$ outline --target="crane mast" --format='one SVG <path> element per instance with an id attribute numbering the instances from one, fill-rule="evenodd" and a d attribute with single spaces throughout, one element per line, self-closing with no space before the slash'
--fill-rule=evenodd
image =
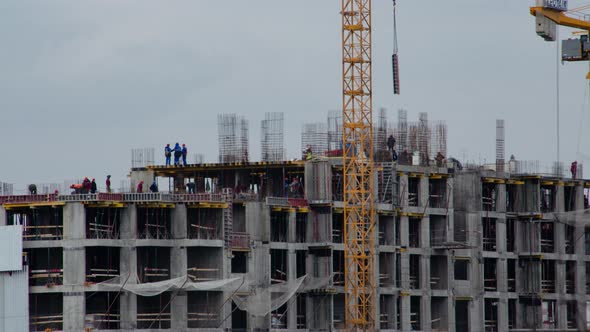
<path id="1" fill-rule="evenodd" d="M 372 119 L 372 79 L 371 0 L 342 0 L 342 46 L 343 96 L 342 123 L 344 198 L 345 312 L 347 331 L 375 331 L 374 241 L 373 150 Z"/>

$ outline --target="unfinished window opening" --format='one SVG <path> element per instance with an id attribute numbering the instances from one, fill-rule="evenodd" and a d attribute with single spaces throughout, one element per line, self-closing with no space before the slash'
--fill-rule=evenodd
<path id="1" fill-rule="evenodd" d="M 516 259 L 507 259 L 507 290 L 510 292 L 515 292 L 516 290 Z"/>
<path id="2" fill-rule="evenodd" d="M 50 287 L 56 285 L 61 285 L 63 281 L 63 248 L 37 248 L 35 249 L 26 249 L 28 263 L 29 265 L 29 286 L 45 286 Z"/>
<path id="3" fill-rule="evenodd" d="M 467 259 L 459 258 L 455 258 L 454 267 L 454 279 L 457 280 L 469 280 L 469 260 Z"/>
<path id="4" fill-rule="evenodd" d="M 431 247 L 438 248 L 444 247 L 448 243 L 447 238 L 447 221 L 446 216 L 442 215 L 430 215 L 430 237 Z"/>
<path id="5" fill-rule="evenodd" d="M 448 331 L 448 299 L 445 297 L 431 297 L 431 323 L 432 331 Z"/>
<path id="6" fill-rule="evenodd" d="M 215 247 L 189 247 L 187 250 L 187 274 L 191 281 L 196 282 L 210 281 L 220 279 L 222 275 L 222 271 L 219 262 L 222 262 L 223 249 Z"/>
<path id="7" fill-rule="evenodd" d="M 566 310 L 567 328 L 573 330 L 577 329 L 577 325 L 576 321 L 577 317 L 577 304 L 575 300 L 570 300 L 566 302 Z"/>
<path id="8" fill-rule="evenodd" d="M 555 187 L 552 185 L 543 185 L 542 183 L 540 190 L 541 199 L 540 200 L 540 209 L 542 213 L 554 212 L 555 208 L 555 192 L 556 194 Z"/>
<path id="9" fill-rule="evenodd" d="M 408 205 L 411 206 L 419 206 L 420 178 L 416 177 L 409 177 L 408 180 Z"/>
<path id="10" fill-rule="evenodd" d="M 410 283 L 410 288 L 413 289 L 419 289 L 421 285 L 420 284 L 420 255 L 410 255 L 409 263 L 410 265 L 410 277 L 409 275 Z"/>
<path id="11" fill-rule="evenodd" d="M 344 252 L 342 251 L 334 250 L 333 253 L 333 282 L 334 286 L 344 286 L 344 272 L 345 268 L 344 263 Z"/>
<path id="12" fill-rule="evenodd" d="M 296 242 L 300 243 L 304 243 L 307 242 L 306 232 L 307 226 L 307 218 L 308 214 L 306 213 L 297 213 L 296 216 Z"/>
<path id="13" fill-rule="evenodd" d="M 395 256 L 395 267 L 396 265 L 395 272 L 395 287 L 401 288 L 401 255 L 400 253 L 396 253 Z"/>
<path id="14" fill-rule="evenodd" d="M 469 325 L 469 300 L 455 300 L 455 319 L 456 327 L 455 332 L 470 332 Z"/>
<path id="15" fill-rule="evenodd" d="M 496 251 L 497 246 L 496 239 L 497 235 L 496 230 L 496 219 L 492 218 L 484 217 L 483 220 L 483 251 Z"/>
<path id="16" fill-rule="evenodd" d="M 430 257 L 430 285 L 432 289 L 447 289 L 447 257 L 440 255 L 434 255 Z"/>
<path id="17" fill-rule="evenodd" d="M 287 272 L 288 274 L 287 267 L 288 267 L 287 260 L 287 250 L 277 249 L 270 249 L 271 261 L 271 284 L 277 283 L 284 282 L 287 280 Z"/>
<path id="18" fill-rule="evenodd" d="M 231 273 L 247 273 L 247 252 L 239 251 L 232 251 L 231 268 Z"/>
<path id="19" fill-rule="evenodd" d="M 379 215 L 378 222 L 379 220 L 379 245 L 394 245 L 395 234 L 394 225 L 394 217 L 385 215 Z"/>
<path id="20" fill-rule="evenodd" d="M 246 217 L 245 208 L 244 204 L 233 204 L 232 219 L 233 224 L 231 229 L 235 232 L 246 232 Z"/>
<path id="21" fill-rule="evenodd" d="M 484 316 L 485 314 L 484 323 L 484 328 L 485 332 L 494 332 L 498 331 L 498 299 L 494 298 L 485 298 L 484 303 Z"/>
<path id="22" fill-rule="evenodd" d="M 442 178 L 438 179 L 430 178 L 429 181 L 429 207 L 434 208 L 448 208 L 447 191 L 447 178 Z"/>
<path id="23" fill-rule="evenodd" d="M 515 220 L 510 218 L 506 220 L 506 244 L 507 252 L 515 252 Z"/>
<path id="24" fill-rule="evenodd" d="M 482 210 L 487 211 L 496 211 L 497 204 L 497 184 L 493 183 L 488 183 L 484 182 L 482 185 Z"/>
<path id="25" fill-rule="evenodd" d="M 23 225 L 23 241 L 44 240 L 61 240 L 63 237 L 63 210 L 61 206 L 57 206 L 55 207 L 35 207 L 27 208 L 7 209 L 7 225 Z"/>
<path id="26" fill-rule="evenodd" d="M 585 253 L 586 255 L 590 255 L 590 227 L 586 226 L 585 229 L 585 235 L 584 233 L 585 241 Z"/>
<path id="27" fill-rule="evenodd" d="M 419 296 L 411 296 L 410 299 L 410 319 L 411 329 L 414 330 L 421 330 L 421 297 Z"/>
<path id="28" fill-rule="evenodd" d="M 383 167 L 376 171 L 377 179 L 377 186 L 378 194 L 375 201 L 381 203 L 393 203 L 393 194 L 395 183 L 396 176 L 391 166 L 387 164 L 384 164 Z"/>
<path id="29" fill-rule="evenodd" d="M 400 222 L 400 218 L 399 216 L 395 216 L 397 217 L 394 217 L 394 229 L 395 241 L 395 245 L 400 246 L 401 244 Z"/>
<path id="30" fill-rule="evenodd" d="M 462 214 L 458 214 L 454 216 L 453 221 L 454 229 L 453 238 L 455 242 L 464 243 L 466 243 L 468 239 L 467 225 L 466 216 Z"/>
<path id="31" fill-rule="evenodd" d="M 541 291 L 545 293 L 555 293 L 555 261 L 549 260 L 543 260 L 541 263 L 542 276 L 541 283 Z"/>
<path id="32" fill-rule="evenodd" d="M 576 275 L 576 261 L 566 261 L 565 267 L 566 271 L 565 279 L 566 293 L 571 294 L 575 294 L 576 292 L 576 281 L 575 283 Z"/>
<path id="33" fill-rule="evenodd" d="M 484 258 L 484 289 L 487 291 L 497 291 L 497 278 L 496 280 L 497 272 L 497 259 L 493 258 Z"/>
<path id="34" fill-rule="evenodd" d="M 86 247 L 86 282 L 98 283 L 119 276 L 119 248 L 115 247 Z"/>
<path id="35" fill-rule="evenodd" d="M 270 223 L 271 233 L 271 241 L 276 242 L 287 242 L 287 239 L 289 214 L 286 212 L 271 211 L 271 219 Z"/>
<path id="36" fill-rule="evenodd" d="M 585 262 L 585 267 L 586 267 L 585 271 L 586 281 L 586 294 L 590 294 L 590 262 Z"/>
<path id="37" fill-rule="evenodd" d="M 220 324 L 220 318 L 220 313 L 222 313 L 223 293 L 214 291 L 200 291 L 198 292 L 187 292 L 187 320 L 188 328 L 218 328 Z"/>
<path id="38" fill-rule="evenodd" d="M 333 201 L 343 201 L 343 180 L 342 171 L 334 171 L 332 178 L 332 197 Z"/>
<path id="39" fill-rule="evenodd" d="M 296 328 L 299 329 L 306 329 L 307 327 L 307 314 L 306 309 L 307 303 L 307 294 L 303 293 L 298 293 L 296 296 L 296 306 L 297 310 L 296 321 Z"/>
<path id="40" fill-rule="evenodd" d="M 555 249 L 555 237 L 554 222 L 541 222 L 541 240 L 540 238 L 541 245 L 541 252 L 548 253 L 553 253 Z"/>
<path id="41" fill-rule="evenodd" d="M 276 329 L 285 329 L 287 328 L 288 320 L 288 308 L 287 303 L 286 303 L 282 305 L 282 306 L 275 310 L 271 312 L 271 328 Z"/>
<path id="42" fill-rule="evenodd" d="M 221 239 L 222 227 L 221 228 L 222 220 L 222 209 L 204 208 L 189 208 L 187 211 L 187 234 L 189 239 Z M 233 227 L 235 227 L 235 215 Z M 232 228 L 233 231 L 238 231 L 234 228 Z"/>
<path id="43" fill-rule="evenodd" d="M 394 253 L 382 252 L 379 255 L 379 287 L 386 287 L 394 285 L 394 277 L 393 273 L 394 263 Z"/>
<path id="44" fill-rule="evenodd" d="M 519 185 L 515 184 L 506 184 L 506 208 L 507 212 L 520 212 L 520 205 L 523 201 L 522 195 L 522 191 L 518 189 L 520 189 Z"/>
<path id="45" fill-rule="evenodd" d="M 170 300 L 170 292 L 166 292 L 158 295 L 149 297 L 137 296 L 137 316 L 136 320 L 138 329 L 170 329 L 171 324 L 171 315 L 170 310 L 171 306 L 168 304 Z"/>
<path id="46" fill-rule="evenodd" d="M 137 208 L 137 230 L 138 238 L 143 239 L 170 239 L 170 232 L 171 218 L 170 209 L 166 208 Z"/>
<path id="47" fill-rule="evenodd" d="M 381 294 L 379 298 L 380 314 L 380 329 L 394 329 L 394 322 L 395 308 L 394 303 L 395 305 L 394 296 L 390 295 Z"/>
<path id="48" fill-rule="evenodd" d="M 409 246 L 413 248 L 418 248 L 421 246 L 420 242 L 421 224 L 421 220 L 420 218 L 416 218 L 410 217 L 408 222 L 409 226 Z"/>
<path id="49" fill-rule="evenodd" d="M 336 294 L 332 297 L 333 299 L 333 320 L 334 328 L 339 330 L 343 330 L 346 328 L 345 323 L 345 298 L 344 294 L 340 293 Z"/>
<path id="50" fill-rule="evenodd" d="M 564 205 L 565 211 L 571 211 L 575 210 L 575 195 L 576 187 L 572 186 L 564 186 Z"/>
<path id="51" fill-rule="evenodd" d="M 29 323 L 30 331 L 59 331 L 63 330 L 63 293 L 39 293 L 37 294 L 33 293 L 29 295 Z"/>
<path id="52" fill-rule="evenodd" d="M 542 328 L 550 329 L 557 328 L 556 309 L 556 300 L 543 300 L 541 304 L 542 320 Z"/>
<path id="53" fill-rule="evenodd" d="M 574 254 L 575 246 L 575 227 L 570 225 L 564 225 L 565 231 L 565 253 L 568 254 Z"/>
<path id="54" fill-rule="evenodd" d="M 232 331 L 248 331 L 247 326 L 248 328 L 247 319 L 247 312 L 242 310 L 238 308 L 236 304 L 232 302 L 232 311 L 231 315 Z"/>
<path id="55" fill-rule="evenodd" d="M 98 292 L 96 293 L 85 293 L 85 316 L 86 328 L 90 323 L 93 329 L 100 330 L 115 330 L 119 329 L 120 321 L 119 298 L 118 294 L 115 292 Z"/>
<path id="56" fill-rule="evenodd" d="M 516 326 L 516 310 L 517 300 L 515 299 L 508 299 L 508 328 L 513 330 Z"/>
<path id="57" fill-rule="evenodd" d="M 303 277 L 306 273 L 306 259 L 307 255 L 306 251 L 301 250 L 297 250 L 296 253 L 296 278 Z"/>
<path id="58" fill-rule="evenodd" d="M 117 208 L 100 208 L 86 207 L 86 238 L 91 239 L 119 239 L 121 214 L 121 209 Z"/>
<path id="59" fill-rule="evenodd" d="M 332 216 L 332 242 L 337 243 L 343 243 L 343 214 L 339 213 L 333 213 Z"/>
<path id="60" fill-rule="evenodd" d="M 170 278 L 170 248 L 166 247 L 137 247 L 137 269 L 138 277 L 141 283 L 155 282 L 165 280 Z"/>

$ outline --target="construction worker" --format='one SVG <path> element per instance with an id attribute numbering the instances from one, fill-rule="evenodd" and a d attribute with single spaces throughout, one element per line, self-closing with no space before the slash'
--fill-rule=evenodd
<path id="1" fill-rule="evenodd" d="M 443 156 L 441 152 L 438 152 L 436 157 L 435 158 L 437 166 L 438 167 L 443 167 L 444 155 Z"/>
<path id="2" fill-rule="evenodd" d="M 142 179 L 142 182 L 141 180 L 137 186 L 136 192 L 139 193 L 143 193 L 143 186 L 144 182 Z"/>
<path id="3" fill-rule="evenodd" d="M 174 154 L 174 165 L 177 166 L 179 165 L 179 161 L 182 155 L 182 149 L 179 144 L 180 143 L 176 143 L 174 149 L 173 148 Z"/>
<path id="4" fill-rule="evenodd" d="M 308 160 L 308 161 L 312 159 L 313 155 L 312 154 L 312 149 L 310 145 L 308 145 L 305 151 L 305 159 Z"/>
<path id="5" fill-rule="evenodd" d="M 97 185 L 94 178 L 93 178 L 91 182 L 91 185 L 90 192 L 93 194 L 97 192 Z"/>
<path id="6" fill-rule="evenodd" d="M 571 163 L 571 165 L 570 170 L 572 175 L 572 179 L 576 180 L 577 170 L 577 161 L 575 161 Z"/>
<path id="7" fill-rule="evenodd" d="M 182 144 L 182 151 L 181 149 L 182 155 L 183 165 L 187 165 L 186 159 L 187 157 L 187 149 L 185 144 Z"/>
<path id="8" fill-rule="evenodd" d="M 28 188 L 30 195 L 36 195 L 37 193 L 37 188 L 35 184 L 30 184 L 28 187 Z"/>
<path id="9" fill-rule="evenodd" d="M 390 135 L 388 139 L 387 140 L 387 146 L 389 151 L 391 152 L 392 156 L 395 154 L 395 149 L 394 151 L 396 141 L 393 135 Z"/>
<path id="10" fill-rule="evenodd" d="M 91 184 L 90 180 L 86 177 L 85 177 L 82 183 L 82 193 L 85 194 L 89 193 L 91 189 Z"/>
<path id="11" fill-rule="evenodd" d="M 165 150 L 166 166 L 169 166 L 171 161 L 171 153 L 172 151 L 170 147 L 170 144 L 166 144 Z"/>
<path id="12" fill-rule="evenodd" d="M 158 191 L 158 187 L 156 182 L 154 179 L 154 182 L 150 185 L 149 190 L 154 193 L 157 193 Z"/>
<path id="13" fill-rule="evenodd" d="M 111 175 L 107 175 L 106 181 L 105 184 L 106 182 L 106 187 L 107 193 L 111 193 L 111 180 L 110 182 Z"/>

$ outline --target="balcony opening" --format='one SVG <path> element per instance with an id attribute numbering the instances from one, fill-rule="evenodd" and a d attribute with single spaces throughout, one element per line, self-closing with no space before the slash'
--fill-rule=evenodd
<path id="1" fill-rule="evenodd" d="M 307 236 L 306 238 L 307 228 L 307 218 L 308 214 L 306 213 L 297 213 L 296 216 L 296 242 L 300 243 L 304 243 L 307 242 Z"/>
<path id="2" fill-rule="evenodd" d="M 63 293 L 29 293 L 29 323 L 30 331 L 59 331 L 63 330 Z"/>
<path id="3" fill-rule="evenodd" d="M 378 222 L 379 230 L 379 245 L 387 245 L 389 246 L 394 245 L 394 239 L 395 235 L 394 228 L 394 216 L 379 215 L 378 219 L 379 223 Z"/>
<path id="4" fill-rule="evenodd" d="M 408 180 L 408 206 L 419 206 L 420 180 L 420 178 L 413 177 L 409 177 Z"/>
<path id="5" fill-rule="evenodd" d="M 34 249 L 26 249 L 28 263 L 29 265 L 29 286 L 42 286 L 51 287 L 57 285 L 62 285 L 63 281 L 63 248 L 36 248 Z"/>
<path id="6" fill-rule="evenodd" d="M 401 330 L 402 322 L 401 324 L 402 314 L 402 303 L 401 298 L 399 295 L 396 299 L 396 304 L 395 308 L 396 312 L 396 327 L 394 327 L 398 330 Z"/>
<path id="7" fill-rule="evenodd" d="M 454 263 L 454 279 L 457 280 L 469 280 L 469 260 L 465 259 L 456 259 Z"/>
<path id="8" fill-rule="evenodd" d="M 380 314 L 380 329 L 394 329 L 394 323 L 395 305 L 394 296 L 392 295 L 381 294 L 379 298 Z"/>
<path id="9" fill-rule="evenodd" d="M 345 319 L 345 298 L 344 294 L 340 293 L 333 296 L 333 320 L 334 328 L 338 330 L 346 330 Z"/>
<path id="10" fill-rule="evenodd" d="M 247 228 L 246 227 L 246 219 L 245 208 L 244 204 L 233 204 L 232 211 L 232 230 L 235 232 L 246 232 Z M 222 217 L 219 218 L 220 222 Z"/>
<path id="11" fill-rule="evenodd" d="M 307 294 L 303 293 L 298 293 L 296 297 L 297 315 L 297 321 L 296 328 L 299 329 L 306 329 L 307 327 L 307 314 L 306 310 L 307 306 Z"/>
<path id="12" fill-rule="evenodd" d="M 166 292 L 158 295 L 149 297 L 137 296 L 137 316 L 136 320 L 138 329 L 170 329 L 171 324 L 170 301 L 170 292 Z"/>
<path id="13" fill-rule="evenodd" d="M 187 211 L 187 233 L 189 239 L 207 239 L 205 240 L 221 239 L 222 234 L 222 209 L 202 208 L 189 208 Z M 237 232 L 236 228 L 241 228 L 236 223 L 234 217 L 233 222 L 232 230 Z"/>
<path id="14" fill-rule="evenodd" d="M 515 292 L 516 290 L 516 259 L 507 259 L 507 288 L 509 292 Z"/>
<path id="15" fill-rule="evenodd" d="M 232 311 L 231 315 L 232 331 L 247 331 L 248 326 L 247 321 L 247 312 L 242 310 L 238 308 L 236 304 L 232 302 Z"/>
<path id="16" fill-rule="evenodd" d="M 287 242 L 288 226 L 289 214 L 286 212 L 271 211 L 271 219 L 270 223 L 271 233 L 271 241 L 276 242 Z"/>
<path id="17" fill-rule="evenodd" d="M 541 304 L 542 320 L 542 328 L 551 329 L 557 328 L 556 309 L 556 300 L 543 300 Z"/>
<path id="18" fill-rule="evenodd" d="M 221 279 L 223 272 L 219 263 L 222 261 L 223 255 L 223 249 L 216 247 L 189 247 L 187 250 L 187 274 L 192 282 L 201 282 Z"/>
<path id="19" fill-rule="evenodd" d="M 485 291 L 497 291 L 497 259 L 493 258 L 484 258 L 484 287 Z"/>
<path id="20" fill-rule="evenodd" d="M 446 216 L 440 215 L 430 215 L 430 237 L 431 247 L 435 248 L 438 247 L 444 247 L 448 243 L 447 238 L 447 221 Z"/>
<path id="21" fill-rule="evenodd" d="M 138 277 L 141 283 L 155 282 L 170 279 L 170 248 L 166 247 L 137 247 L 137 269 Z"/>
<path id="22" fill-rule="evenodd" d="M 542 276 L 541 283 L 541 291 L 545 293 L 555 293 L 555 261 L 543 260 L 541 263 Z"/>
<path id="23" fill-rule="evenodd" d="M 498 196 L 497 184 L 493 183 L 487 183 L 483 182 L 482 185 L 482 211 L 496 211 L 497 207 L 497 194 Z"/>
<path id="24" fill-rule="evenodd" d="M 401 244 L 400 222 L 400 218 L 399 216 L 395 216 L 397 217 L 394 217 L 394 229 L 395 241 L 395 245 L 400 246 Z"/>
<path id="25" fill-rule="evenodd" d="M 271 282 L 272 284 L 276 283 L 285 282 L 287 281 L 287 272 L 288 274 L 287 267 L 288 267 L 287 260 L 287 250 L 277 249 L 270 249 L 271 261 Z"/>
<path id="26" fill-rule="evenodd" d="M 117 292 L 99 292 L 97 293 L 85 293 L 85 317 L 86 327 L 91 324 L 93 329 L 100 330 L 118 330 L 120 326 L 119 298 Z"/>
<path id="27" fill-rule="evenodd" d="M 513 330 L 516 326 L 516 311 L 517 299 L 508 299 L 508 328 Z"/>
<path id="28" fill-rule="evenodd" d="M 337 243 L 343 243 L 343 214 L 341 213 L 333 213 L 332 216 L 332 242 Z"/>
<path id="29" fill-rule="evenodd" d="M 565 253 L 568 254 L 574 254 L 575 246 L 575 227 L 570 225 L 564 225 L 565 229 Z"/>
<path id="30" fill-rule="evenodd" d="M 492 218 L 484 217 L 483 220 L 483 251 L 496 251 L 496 243 L 497 239 L 496 226 L 496 219 Z"/>
<path id="31" fill-rule="evenodd" d="M 432 289 L 442 290 L 447 288 L 448 271 L 447 270 L 447 256 L 439 255 L 432 255 L 430 258 L 430 285 Z"/>
<path id="32" fill-rule="evenodd" d="M 541 192 L 540 209 L 542 213 L 547 213 L 556 211 L 555 210 L 555 193 L 556 195 L 555 187 L 552 185 L 541 185 Z"/>
<path id="33" fill-rule="evenodd" d="M 296 278 L 303 277 L 306 273 L 306 262 L 307 252 L 303 250 L 297 250 L 296 253 Z"/>
<path id="34" fill-rule="evenodd" d="M 410 319 L 411 329 L 414 330 L 421 330 L 421 297 L 419 296 L 411 296 L 410 299 Z"/>
<path id="35" fill-rule="evenodd" d="M 577 310 L 577 302 L 574 300 L 570 300 L 566 302 L 566 312 L 567 328 L 573 330 L 577 329 L 577 321 L 576 323 L 578 311 Z"/>
<path id="36" fill-rule="evenodd" d="M 431 297 L 431 323 L 432 331 L 448 331 L 448 299 L 445 297 Z"/>
<path id="37" fill-rule="evenodd" d="M 384 287 L 393 286 L 394 282 L 393 270 L 394 266 L 394 253 L 385 252 L 381 252 L 379 255 L 379 286 Z"/>
<path id="38" fill-rule="evenodd" d="M 506 204 L 507 202 L 506 208 L 507 212 L 517 212 L 521 211 L 523 202 L 524 201 L 523 196 L 523 192 L 519 189 L 519 185 L 513 184 L 506 184 Z"/>
<path id="39" fill-rule="evenodd" d="M 585 273 L 586 279 L 585 277 L 586 283 L 586 294 L 590 294 L 590 262 L 585 262 L 585 268 L 586 266 Z"/>
<path id="40" fill-rule="evenodd" d="M 410 261 L 409 259 L 410 269 L 410 278 L 409 276 L 410 282 L 410 288 L 413 289 L 418 289 L 421 287 L 420 280 L 420 255 L 410 255 Z"/>
<path id="41" fill-rule="evenodd" d="M 287 328 L 288 320 L 288 307 L 286 303 L 277 309 L 271 312 L 271 328 L 274 329 L 285 329 Z"/>
<path id="42" fill-rule="evenodd" d="M 395 266 L 396 264 L 395 273 L 395 287 L 401 288 L 401 255 L 400 253 L 396 253 L 395 256 Z"/>
<path id="43" fill-rule="evenodd" d="M 417 248 L 421 247 L 421 242 L 420 244 L 421 236 L 420 238 L 421 228 L 421 218 L 416 218 L 410 217 L 408 222 L 409 226 L 409 246 L 413 248 Z"/>
<path id="44" fill-rule="evenodd" d="M 463 215 L 455 215 L 453 219 L 454 231 L 453 238 L 455 242 L 463 243 L 467 243 L 468 237 L 468 231 L 466 217 Z"/>
<path id="45" fill-rule="evenodd" d="M 120 256 L 118 247 L 86 247 L 86 282 L 97 283 L 113 278 L 120 276 L 119 267 L 119 260 Z"/>
<path id="46" fill-rule="evenodd" d="M 170 234 L 171 216 L 169 208 L 137 208 L 137 233 L 139 239 L 170 239 Z"/>
<path id="47" fill-rule="evenodd" d="M 571 294 L 575 294 L 576 292 L 576 261 L 566 261 L 565 267 L 566 269 L 565 281 L 566 289 L 566 293 Z"/>
<path id="48" fill-rule="evenodd" d="M 342 251 L 334 250 L 333 253 L 333 282 L 334 286 L 344 286 L 344 268 L 345 270 L 344 261 L 344 252 Z"/>
<path id="49" fill-rule="evenodd" d="M 553 253 L 555 249 L 555 237 L 554 222 L 541 222 L 541 252 L 548 253 Z"/>
<path id="50" fill-rule="evenodd" d="M 7 225 L 23 225 L 23 241 L 46 240 L 61 240 L 63 237 L 63 210 L 61 206 L 57 207 L 26 207 L 6 210 L 7 218 Z"/>
<path id="51" fill-rule="evenodd" d="M 187 322 L 188 328 L 218 328 L 220 324 L 220 313 L 223 313 L 222 307 L 223 301 L 223 293 L 215 291 L 200 291 L 196 292 L 187 292 Z"/>
<path id="52" fill-rule="evenodd" d="M 231 273 L 247 273 L 247 255 L 249 255 L 245 252 L 239 251 L 232 251 L 231 268 Z"/>
<path id="53" fill-rule="evenodd" d="M 470 332 L 469 319 L 469 301 L 465 300 L 455 300 L 455 319 L 456 327 L 455 332 Z"/>
<path id="54" fill-rule="evenodd" d="M 121 209 L 117 208 L 96 208 L 86 207 L 86 239 L 119 239 L 120 237 Z"/>
<path id="55" fill-rule="evenodd" d="M 484 324 L 484 328 L 485 332 L 498 332 L 498 299 L 492 298 L 485 298 L 484 305 L 484 313 L 485 317 Z"/>
<path id="56" fill-rule="evenodd" d="M 509 217 L 506 221 L 506 244 L 507 252 L 515 252 L 515 220 L 510 218 Z"/>
<path id="57" fill-rule="evenodd" d="M 343 181 L 342 171 L 336 171 L 333 173 L 332 180 L 332 197 L 333 201 L 343 201 L 343 190 L 344 186 Z"/>
<path id="58" fill-rule="evenodd" d="M 572 186 L 564 186 L 564 203 L 565 211 L 571 211 L 575 210 L 575 195 L 576 187 Z"/>
<path id="59" fill-rule="evenodd" d="M 430 178 L 429 181 L 429 207 L 434 208 L 448 208 L 447 189 L 447 178 L 436 179 Z"/>

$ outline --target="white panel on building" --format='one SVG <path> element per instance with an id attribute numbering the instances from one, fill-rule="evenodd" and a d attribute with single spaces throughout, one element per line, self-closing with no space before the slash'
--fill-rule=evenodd
<path id="1" fill-rule="evenodd" d="M 22 270 L 22 225 L 15 225 L 13 226 L 0 226 L 0 272 L 11 271 L 18 271 Z"/>
<path id="2" fill-rule="evenodd" d="M 28 289 L 28 268 L 25 266 L 22 271 L 6 272 L 0 273 L 0 332 L 29 331 L 29 327 L 28 306 L 29 302 Z"/>

